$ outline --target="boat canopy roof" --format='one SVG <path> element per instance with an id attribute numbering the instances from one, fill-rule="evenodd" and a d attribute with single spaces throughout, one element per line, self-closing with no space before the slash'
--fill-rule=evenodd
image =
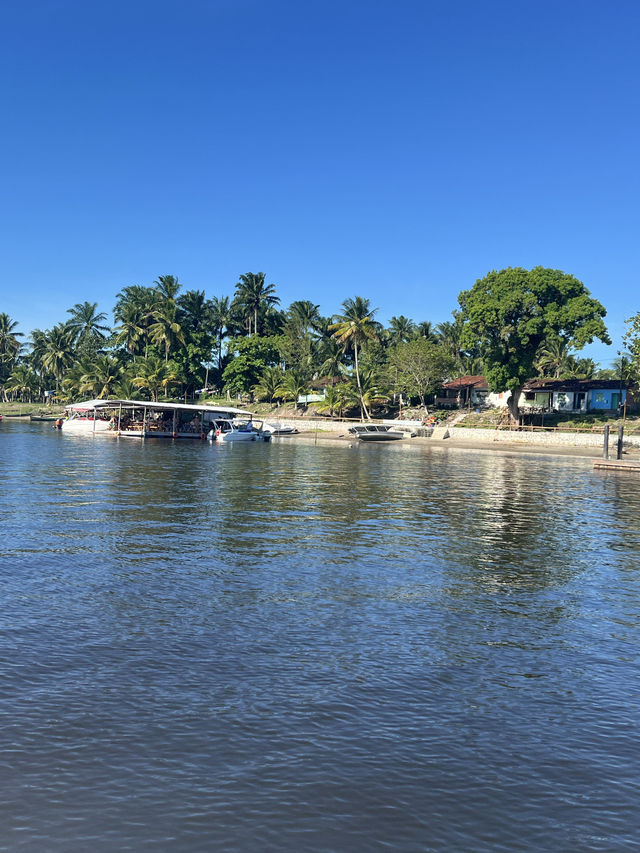
<path id="1" fill-rule="evenodd" d="M 85 411 L 97 409 L 140 408 L 146 408 L 151 410 L 180 411 L 195 412 L 193 413 L 205 412 L 235 416 L 252 416 L 251 412 L 231 407 L 193 404 L 116 399 L 117 400 L 101 399 L 94 399 L 66 405 L 65 409 L 69 411 Z"/>

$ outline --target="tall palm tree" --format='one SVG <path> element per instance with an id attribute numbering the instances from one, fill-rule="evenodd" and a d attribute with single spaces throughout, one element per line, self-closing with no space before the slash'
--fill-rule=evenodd
<path id="1" fill-rule="evenodd" d="M 10 364 L 17 356 L 21 346 L 18 338 L 23 336 L 23 333 L 14 331 L 18 325 L 17 321 L 12 320 L 8 314 L 4 312 L 0 314 L 0 362 L 4 364 Z"/>
<path id="2" fill-rule="evenodd" d="M 64 371 L 74 363 L 74 334 L 66 324 L 58 324 L 46 333 L 46 339 L 44 343 L 44 353 L 42 357 L 42 367 L 54 375 L 56 382 L 56 390 L 58 392 Z"/>
<path id="3" fill-rule="evenodd" d="M 296 326 L 301 334 L 305 334 L 311 330 L 317 330 L 321 317 L 319 311 L 319 306 L 308 300 L 298 300 L 291 303 L 288 310 L 288 317 Z"/>
<path id="4" fill-rule="evenodd" d="M 112 394 L 123 373 L 123 368 L 121 364 L 111 356 L 107 355 L 98 355 L 92 362 L 89 368 L 82 377 L 82 385 L 80 390 L 89 392 L 95 398 L 107 398 Z"/>
<path id="5" fill-rule="evenodd" d="M 463 353 L 461 348 L 462 318 L 454 313 L 454 322 L 444 321 L 436 326 L 436 335 L 437 339 L 448 354 L 453 357 L 459 369 L 462 368 Z"/>
<path id="6" fill-rule="evenodd" d="M 17 364 L 14 367 L 6 383 L 5 388 L 7 392 L 16 394 L 22 399 L 27 396 L 26 402 L 31 402 L 34 395 L 37 393 L 39 382 L 37 374 L 27 364 Z"/>
<path id="7" fill-rule="evenodd" d="M 178 294 L 182 286 L 174 275 L 165 275 L 163 276 L 159 276 L 157 280 L 154 281 L 154 289 L 160 297 L 162 301 L 171 301 L 175 302 Z"/>
<path id="8" fill-rule="evenodd" d="M 308 382 L 303 374 L 299 370 L 292 369 L 285 372 L 280 386 L 276 393 L 285 400 L 294 400 L 294 409 L 297 410 L 298 398 L 302 395 L 308 393 Z"/>
<path id="9" fill-rule="evenodd" d="M 390 321 L 390 339 L 392 344 L 409 341 L 416 334 L 416 323 L 403 315 L 398 316 L 393 316 Z"/>
<path id="10" fill-rule="evenodd" d="M 222 354 L 222 343 L 223 339 L 228 333 L 228 328 L 232 318 L 230 300 L 228 296 L 214 297 L 211 301 L 211 321 L 217 338 L 218 362 L 218 370 L 221 370 Z"/>
<path id="11" fill-rule="evenodd" d="M 0 384 L 2 384 L 3 394 L 3 398 L 6 402 L 6 392 L 4 388 L 4 382 L 8 377 L 21 347 L 18 337 L 22 337 L 22 333 L 14 331 L 18 325 L 17 321 L 13 321 L 7 313 L 0 313 Z"/>
<path id="12" fill-rule="evenodd" d="M 431 341 L 435 341 L 437 337 L 435 331 L 433 324 L 429 321 L 422 321 L 416 324 L 416 333 L 418 337 L 421 337 Z"/>
<path id="13" fill-rule="evenodd" d="M 278 367 L 269 366 L 265 368 L 258 383 L 253 387 L 252 392 L 258 399 L 267 399 L 271 404 L 279 395 L 280 389 L 282 385 L 284 376 L 282 370 Z"/>
<path id="14" fill-rule="evenodd" d="M 259 313 L 262 309 L 279 304 L 280 300 L 275 294 L 275 284 L 265 284 L 265 272 L 253 273 L 249 272 L 241 276 L 236 286 L 236 296 L 244 308 L 248 318 L 248 330 L 250 335 L 253 321 L 253 333 L 258 335 L 258 319 Z"/>
<path id="15" fill-rule="evenodd" d="M 359 349 L 368 341 L 375 340 L 378 336 L 377 325 L 373 318 L 377 310 L 370 307 L 370 300 L 357 296 L 353 299 L 349 298 L 342 303 L 344 313 L 334 316 L 334 322 L 330 327 L 334 337 L 342 343 L 345 350 L 352 349 L 354 354 L 354 365 L 357 385 L 362 401 L 362 388 L 358 360 Z M 363 413 L 368 419 L 370 416 L 366 404 L 363 404 Z"/>
<path id="16" fill-rule="evenodd" d="M 538 352 L 535 366 L 540 371 L 543 376 L 550 376 L 554 378 L 560 378 L 571 366 L 571 356 L 566 342 L 559 337 L 555 337 L 546 341 Z"/>
<path id="17" fill-rule="evenodd" d="M 98 303 L 85 302 L 76 304 L 66 312 L 72 315 L 65 325 L 72 331 L 76 346 L 92 341 L 103 342 L 106 338 L 105 332 L 110 332 L 109 326 L 103 325 L 107 318 L 106 313 L 97 311 Z"/>
<path id="18" fill-rule="evenodd" d="M 134 375 L 131 380 L 134 386 L 147 389 L 151 394 L 154 402 L 158 402 L 158 392 L 164 388 L 166 398 L 168 386 L 179 382 L 177 370 L 172 363 L 166 363 L 154 355 L 136 360 L 134 368 Z"/>
<path id="19" fill-rule="evenodd" d="M 169 360 L 169 353 L 172 345 L 177 342 L 185 344 L 185 335 L 181 324 L 178 319 L 178 312 L 176 303 L 169 300 L 159 304 L 154 313 L 154 322 L 149 326 L 149 331 L 152 342 L 159 346 L 164 347 L 165 361 L 165 365 Z"/>
<path id="20" fill-rule="evenodd" d="M 190 329 L 197 332 L 210 321 L 211 303 L 206 300 L 204 291 L 194 290 L 188 290 L 177 299 L 179 311 L 179 319 Z"/>
<path id="21" fill-rule="evenodd" d="M 116 343 L 125 346 L 131 355 L 147 354 L 149 328 L 153 320 L 159 297 L 157 291 L 152 288 L 138 285 L 132 285 L 124 288 L 117 296 L 114 311 L 114 318 L 119 325 L 115 329 L 117 334 Z"/>

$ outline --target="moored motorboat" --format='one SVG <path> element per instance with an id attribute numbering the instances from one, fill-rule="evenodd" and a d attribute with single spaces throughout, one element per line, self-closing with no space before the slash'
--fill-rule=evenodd
<path id="1" fill-rule="evenodd" d="M 209 434 L 209 438 L 218 443 L 257 441 L 268 441 L 272 438 L 270 431 L 264 428 L 264 423 L 256 426 L 251 419 L 247 421 L 239 422 L 228 419 L 217 419 Z"/>
<path id="2" fill-rule="evenodd" d="M 380 424 L 359 424 L 353 426 L 349 429 L 349 433 L 357 437 L 361 440 L 367 442 L 393 441 L 404 439 L 406 435 L 405 431 L 393 429 L 391 426 Z"/>
<path id="3" fill-rule="evenodd" d="M 291 435 L 298 433 L 298 429 L 292 425 L 277 421 L 272 422 L 263 422 L 263 430 L 268 430 L 272 436 Z"/>

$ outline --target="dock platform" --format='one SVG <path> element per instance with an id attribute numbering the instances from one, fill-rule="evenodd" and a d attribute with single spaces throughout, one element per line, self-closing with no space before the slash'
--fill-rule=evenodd
<path id="1" fill-rule="evenodd" d="M 627 460 L 609 459 L 595 459 L 593 465 L 594 469 L 619 470 L 640 472 L 640 459 Z"/>

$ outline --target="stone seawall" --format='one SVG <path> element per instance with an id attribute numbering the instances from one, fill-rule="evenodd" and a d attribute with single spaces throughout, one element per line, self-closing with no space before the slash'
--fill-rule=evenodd
<path id="1" fill-rule="evenodd" d="M 463 441 L 472 441 L 482 443 L 493 442 L 514 443 L 549 446 L 603 447 L 603 434 L 599 433 L 528 430 L 517 431 L 503 430 L 477 429 L 465 427 L 454 427 L 449 430 L 449 440 L 455 442 L 456 438 Z M 640 435 L 624 436 L 624 446 L 640 447 Z M 609 445 L 610 451 L 614 449 L 617 443 L 617 431 L 612 430 L 609 437 Z"/>

